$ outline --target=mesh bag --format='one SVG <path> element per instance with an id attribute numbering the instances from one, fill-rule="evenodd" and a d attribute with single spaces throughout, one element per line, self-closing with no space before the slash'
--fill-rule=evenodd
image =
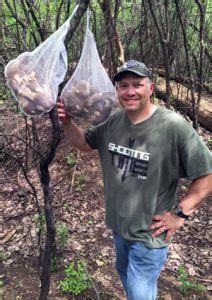
<path id="1" fill-rule="evenodd" d="M 79 62 L 75 71 L 70 79 L 65 86 L 61 94 L 61 100 L 64 104 L 67 113 L 90 121 L 94 125 L 98 125 L 107 119 L 116 100 L 116 91 L 104 68 L 101 63 L 94 38 L 92 33 L 89 29 L 89 11 L 87 14 L 87 24 L 85 38 L 83 48 Z"/>
<path id="2" fill-rule="evenodd" d="M 6 83 L 11 89 L 15 99 L 18 103 L 20 108 L 23 113 L 29 116 L 37 116 L 48 112 L 55 106 L 58 94 L 58 86 L 64 79 L 67 69 L 67 52 L 64 44 L 64 40 L 69 28 L 70 19 L 71 19 L 79 6 L 76 6 L 72 14 L 60 28 L 45 41 L 41 44 L 32 52 L 24 52 L 15 59 L 9 62 L 6 67 L 5 70 Z"/>

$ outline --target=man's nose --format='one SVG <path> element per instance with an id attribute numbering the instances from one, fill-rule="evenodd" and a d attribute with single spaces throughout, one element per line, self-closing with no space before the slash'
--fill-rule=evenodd
<path id="1" fill-rule="evenodd" d="M 127 91 L 127 94 L 130 95 L 134 95 L 135 93 L 135 88 L 131 86 L 130 85 Z"/>

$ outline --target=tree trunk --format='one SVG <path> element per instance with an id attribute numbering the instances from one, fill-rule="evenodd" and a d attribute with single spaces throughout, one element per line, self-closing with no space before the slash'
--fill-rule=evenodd
<path id="1" fill-rule="evenodd" d="M 194 112 L 194 118 L 193 125 L 196 130 L 198 127 L 198 122 L 199 108 L 202 94 L 203 80 L 203 68 L 205 60 L 205 18 L 206 6 L 207 4 L 202 3 L 198 0 L 195 0 L 196 3 L 199 9 L 200 15 L 200 20 L 199 39 L 200 46 L 199 61 L 199 66 L 197 74 L 198 74 L 197 78 L 198 86 L 198 95 L 196 103 L 196 108 Z"/>
<path id="2" fill-rule="evenodd" d="M 98 2 L 102 10 L 104 16 L 105 24 L 105 30 L 109 45 L 107 49 L 108 51 L 107 55 L 108 59 L 108 72 L 110 77 L 113 77 L 115 73 L 116 75 L 118 64 L 123 64 L 124 62 L 124 52 L 122 43 L 120 42 L 120 38 L 119 33 L 116 27 L 116 19 L 118 12 L 120 1 L 119 2 L 117 1 L 115 10 L 116 12 L 116 16 L 114 17 L 112 16 L 111 1 L 104 0 L 102 1 L 98 0 Z M 114 50 L 116 49 L 117 51 Z M 109 60 L 110 57 L 110 62 Z"/>
<path id="3" fill-rule="evenodd" d="M 158 18 L 157 18 L 152 0 L 147 0 L 152 17 L 154 21 L 154 23 L 158 32 L 159 38 L 163 53 L 164 59 L 163 58 L 164 64 L 164 66 L 166 74 L 166 100 L 166 107 L 170 109 L 170 66 L 169 47 L 169 40 L 170 42 L 169 33 L 169 24 L 167 6 L 168 8 L 168 0 L 166 0 L 164 4 L 165 16 L 165 21 L 166 29 L 161 19 L 161 27 L 159 24 Z M 159 4 L 162 5 L 162 4 L 163 3 Z"/>
<path id="4" fill-rule="evenodd" d="M 68 43 L 71 39 L 76 29 L 80 23 L 80 21 L 82 17 L 86 11 L 88 6 L 90 2 L 90 0 L 80 0 L 79 2 L 79 6 L 75 14 L 71 20 L 70 21 L 70 27 L 65 39 L 65 45 L 69 44 Z"/>
<path id="5" fill-rule="evenodd" d="M 178 110 L 189 116 L 193 121 L 193 116 L 192 99 L 191 90 L 187 87 L 175 82 L 176 81 L 171 81 L 170 83 L 172 99 L 173 99 L 173 106 L 175 106 L 177 110 Z M 210 130 L 212 130 L 212 109 L 210 96 L 202 96 L 201 104 L 200 105 L 199 109 L 198 122 Z M 156 96 L 161 99 L 165 100 L 166 98 L 166 94 L 165 79 L 160 79 L 160 81 L 156 84 L 155 91 Z M 197 98 L 197 93 L 194 93 L 194 97 Z"/>
<path id="6" fill-rule="evenodd" d="M 52 258 L 55 264 L 56 252 L 56 248 L 55 235 L 56 233 L 54 220 L 53 207 L 52 208 L 53 199 L 52 186 L 51 188 L 50 181 L 49 166 L 54 158 L 56 150 L 60 140 L 60 129 L 57 114 L 54 108 L 49 114 L 51 120 L 52 126 L 52 137 L 51 144 L 49 148 L 50 149 L 46 156 L 41 158 L 40 165 L 40 178 L 42 185 L 44 196 L 44 203 L 46 222 L 46 226 L 47 230 L 45 250 L 43 262 L 42 266 L 41 283 L 41 289 L 39 299 L 42 300 L 46 300 L 49 292 L 50 284 L 50 273 Z M 80 20 L 87 8 L 89 1 L 83 1 L 81 0 L 77 11 L 75 16 L 71 19 L 70 24 L 70 28 L 65 40 L 66 45 L 70 40 L 73 34 L 80 22 Z"/>
<path id="7" fill-rule="evenodd" d="M 52 205 L 53 199 L 52 186 L 51 188 L 50 181 L 49 166 L 53 159 L 55 155 L 56 150 L 60 140 L 60 129 L 56 111 L 54 108 L 49 114 L 52 124 L 52 137 L 51 144 L 49 148 L 50 149 L 46 156 L 41 158 L 40 163 L 40 179 L 42 186 L 44 197 L 44 206 L 46 221 L 46 227 L 47 231 L 46 238 L 45 251 L 43 260 L 42 264 L 41 285 L 41 290 L 39 300 L 46 300 L 49 292 L 50 282 L 50 276 L 51 260 L 56 257 L 56 245 L 55 238 L 56 232 L 53 213 L 53 209 Z"/>

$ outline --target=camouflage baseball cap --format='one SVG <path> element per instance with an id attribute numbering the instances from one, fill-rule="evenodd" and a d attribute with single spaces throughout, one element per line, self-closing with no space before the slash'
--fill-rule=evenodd
<path id="1" fill-rule="evenodd" d="M 152 80 L 154 76 L 153 75 L 151 71 L 147 68 L 145 64 L 138 61 L 132 60 L 127 61 L 129 62 L 124 63 L 121 67 L 117 69 L 117 72 L 114 78 L 115 81 L 119 81 L 121 77 L 121 75 L 125 72 L 131 72 L 135 74 L 143 77 L 147 77 Z"/>

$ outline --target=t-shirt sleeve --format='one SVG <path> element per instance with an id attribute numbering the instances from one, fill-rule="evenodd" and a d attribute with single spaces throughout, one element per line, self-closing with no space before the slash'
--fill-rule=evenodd
<path id="1" fill-rule="evenodd" d="M 201 138 L 193 128 L 189 126 L 191 128 L 184 128 L 184 131 L 181 137 L 182 142 L 181 145 L 180 158 L 184 175 L 181 177 L 186 177 L 190 180 L 192 180 L 205 175 L 212 173 L 212 154 Z"/>
<path id="2" fill-rule="evenodd" d="M 93 127 L 85 131 L 85 137 L 86 141 L 88 144 L 92 149 L 97 149 L 97 127 Z"/>
<path id="3" fill-rule="evenodd" d="M 106 121 L 101 124 L 97 126 L 94 126 L 90 128 L 85 131 L 85 137 L 86 141 L 91 148 L 93 149 L 97 149 L 101 148 L 103 141 L 104 143 L 105 136 L 107 133 L 107 131 L 113 115 L 111 115 Z"/>

